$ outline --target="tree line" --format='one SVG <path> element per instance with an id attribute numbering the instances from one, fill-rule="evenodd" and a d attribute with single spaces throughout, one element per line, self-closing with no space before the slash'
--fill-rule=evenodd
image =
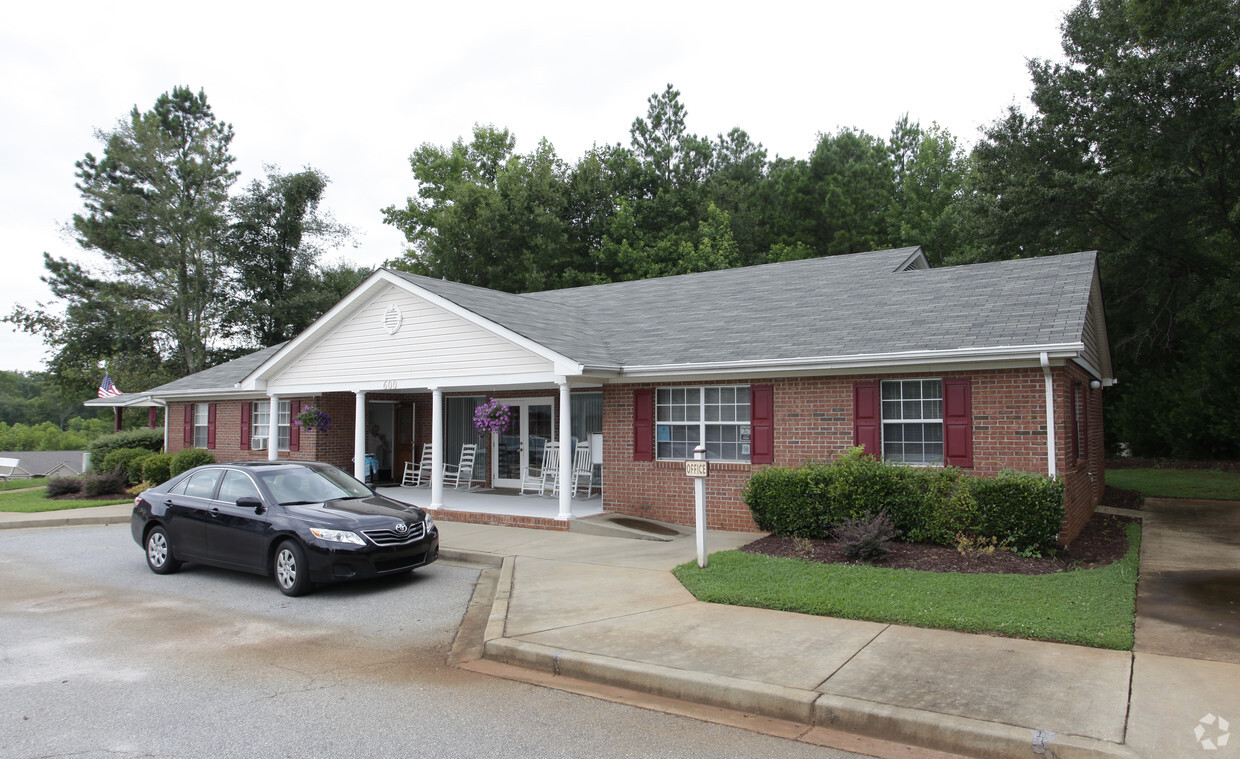
<path id="1" fill-rule="evenodd" d="M 1230 0 L 1081 0 L 1062 24 L 1064 61 L 1030 61 L 1032 112 L 1010 106 L 968 149 L 946 130 L 901 118 L 884 137 L 849 128 L 822 135 L 806 158 L 772 156 L 742 128 L 710 137 L 691 132 L 681 93 L 671 85 L 649 97 L 645 114 L 632 121 L 629 143 L 597 146 L 570 163 L 545 139 L 523 154 L 509 130 L 483 124 L 448 146 L 422 144 L 410 157 L 416 195 L 382 210 L 384 221 L 402 230 L 410 244 L 390 267 L 511 292 L 527 292 L 920 244 L 936 266 L 1098 249 L 1117 385 L 1105 393 L 1108 445 L 1140 455 L 1213 458 L 1240 457 L 1240 403 L 1234 402 L 1240 320 L 1240 2 Z M 95 273 L 68 259 L 45 257 L 45 280 L 66 311 L 18 307 L 4 319 L 42 336 L 55 352 L 48 368 L 63 390 L 91 394 L 104 365 L 123 387 L 148 387 L 297 334 L 367 274 L 344 263 L 324 267 L 320 256 L 349 238 L 320 206 L 328 178 L 313 169 L 287 175 L 274 170 L 235 193 L 230 126 L 215 119 L 204 94 L 178 87 L 107 133 L 101 158 L 88 154 L 77 165 L 83 209 L 72 222 L 79 244 L 103 254 L 109 269 Z"/>
<path id="2" fill-rule="evenodd" d="M 884 139 L 852 128 L 821 136 L 808 158 L 773 158 L 741 128 L 709 139 L 690 132 L 680 94 L 672 85 L 650 97 L 646 114 L 632 122 L 629 145 L 598 146 L 570 165 L 544 139 L 530 154 L 516 154 L 514 135 L 485 125 L 447 147 L 423 144 L 409 158 L 418 193 L 383 213 L 410 241 L 406 255 L 390 266 L 515 293 L 920 244 L 935 266 L 1098 250 L 1117 386 L 1105 393 L 1108 445 L 1137 455 L 1212 458 L 1240 457 L 1240 408 L 1234 388 L 1240 362 L 1240 5 L 1233 0 L 1083 0 L 1063 19 L 1063 62 L 1030 61 L 1033 113 L 1011 106 L 967 152 L 948 131 L 901 119 Z"/>

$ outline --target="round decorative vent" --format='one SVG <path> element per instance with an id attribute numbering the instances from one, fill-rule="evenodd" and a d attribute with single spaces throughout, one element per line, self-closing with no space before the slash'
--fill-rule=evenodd
<path id="1" fill-rule="evenodd" d="M 401 311 L 398 305 L 393 304 L 388 307 L 383 316 L 383 326 L 389 334 L 394 335 L 400 328 L 402 324 L 403 316 Z"/>

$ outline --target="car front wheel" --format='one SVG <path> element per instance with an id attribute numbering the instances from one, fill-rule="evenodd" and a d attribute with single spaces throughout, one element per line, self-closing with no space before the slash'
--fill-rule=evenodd
<path id="1" fill-rule="evenodd" d="M 155 527 L 148 533 L 145 543 L 147 563 L 150 569 L 157 574 L 169 574 L 178 570 L 182 563 L 174 557 L 170 541 L 163 527 Z"/>
<path id="2" fill-rule="evenodd" d="M 299 544 L 293 541 L 287 540 L 279 545 L 275 555 L 273 568 L 275 581 L 281 592 L 288 596 L 296 597 L 308 593 L 313 587 L 308 575 L 308 567 L 304 550 Z"/>

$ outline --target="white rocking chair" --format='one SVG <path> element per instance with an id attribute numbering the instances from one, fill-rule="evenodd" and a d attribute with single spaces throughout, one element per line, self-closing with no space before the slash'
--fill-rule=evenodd
<path id="1" fill-rule="evenodd" d="M 577 444 L 574 454 L 572 473 L 572 496 L 576 497 L 580 488 L 584 487 L 586 498 L 590 497 L 593 488 L 597 487 L 593 483 L 594 475 L 590 443 L 585 441 Z"/>
<path id="2" fill-rule="evenodd" d="M 474 477 L 474 465 L 477 448 L 477 444 L 464 444 L 461 449 L 460 457 L 458 464 L 444 464 L 444 485 L 451 483 L 454 489 L 458 489 L 463 481 L 467 490 L 472 489 L 474 481 L 483 484 L 484 480 Z"/>
<path id="3" fill-rule="evenodd" d="M 521 469 L 521 480 L 522 484 L 520 492 L 523 496 L 529 491 L 535 491 L 539 495 L 544 495 L 549 491 L 554 494 L 558 488 L 559 450 L 558 442 L 547 442 L 544 446 L 541 466 L 537 467 L 527 466 Z"/>
<path id="4" fill-rule="evenodd" d="M 425 443 L 421 453 L 420 462 L 416 464 L 411 461 L 406 462 L 402 480 L 402 486 L 408 486 L 417 487 L 430 485 L 432 466 L 432 443 Z"/>

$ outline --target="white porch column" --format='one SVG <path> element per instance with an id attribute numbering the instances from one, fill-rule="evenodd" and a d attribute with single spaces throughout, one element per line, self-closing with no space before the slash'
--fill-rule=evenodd
<path id="1" fill-rule="evenodd" d="M 1056 454 L 1056 442 L 1053 381 L 1048 353 L 1042 352 L 1039 356 L 1044 375 L 1047 437 L 1047 468 L 1049 477 L 1057 477 Z"/>
<path id="2" fill-rule="evenodd" d="M 571 405 L 569 384 L 566 379 L 559 382 L 559 431 L 560 449 L 559 472 L 559 507 L 558 520 L 567 520 L 573 518 L 571 507 L 571 480 L 574 451 L 572 447 L 571 430 Z"/>
<path id="3" fill-rule="evenodd" d="M 365 482 L 366 428 L 366 391 L 355 391 L 355 419 L 354 442 L 354 476 L 360 481 Z"/>
<path id="4" fill-rule="evenodd" d="M 269 400 L 269 414 L 267 460 L 274 461 L 278 459 L 279 449 L 279 440 L 278 436 L 279 428 L 279 399 L 278 395 L 272 394 Z"/>
<path id="5" fill-rule="evenodd" d="M 444 458 L 443 419 L 443 393 L 441 388 L 432 388 L 432 461 L 431 484 L 431 498 L 430 509 L 439 509 L 444 506 L 443 469 Z"/>

